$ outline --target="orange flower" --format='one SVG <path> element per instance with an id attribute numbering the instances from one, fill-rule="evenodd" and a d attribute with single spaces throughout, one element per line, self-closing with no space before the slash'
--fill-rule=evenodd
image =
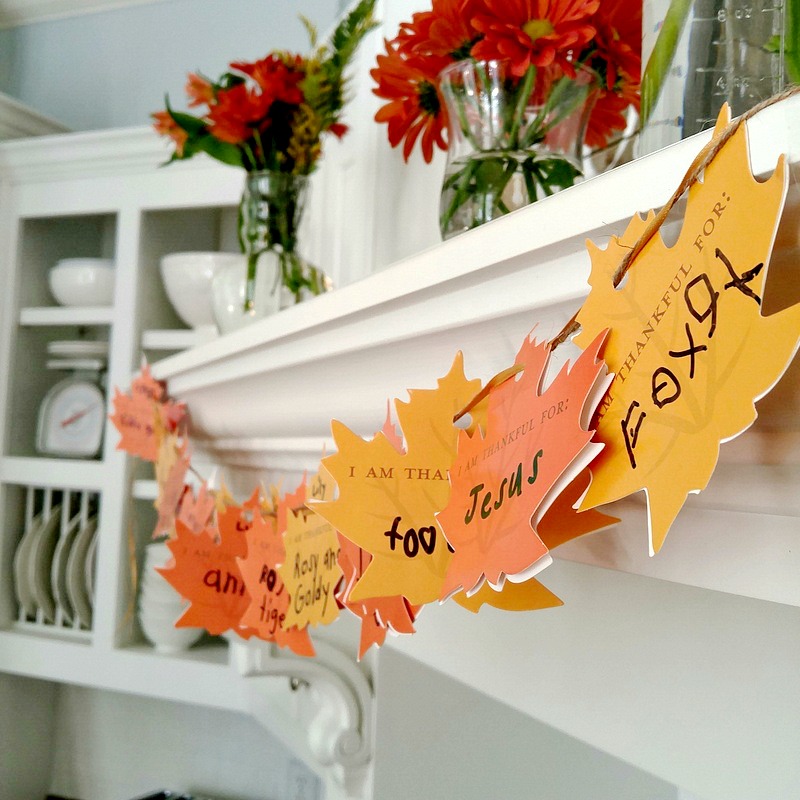
<path id="1" fill-rule="evenodd" d="M 188 136 L 187 132 L 176 123 L 168 111 L 162 111 L 151 114 L 154 121 L 154 129 L 158 134 L 167 136 L 173 141 L 176 155 L 181 158 L 184 153 L 184 149 Z"/>
<path id="2" fill-rule="evenodd" d="M 206 104 L 210 105 L 214 100 L 214 89 L 211 83 L 206 79 L 194 73 L 189 73 L 187 79 L 185 90 L 189 100 L 188 107 L 194 107 Z"/>
<path id="3" fill-rule="evenodd" d="M 591 60 L 592 65 L 605 75 L 606 88 L 611 91 L 621 81 L 638 85 L 641 78 L 641 41 L 642 7 L 640 0 L 604 0 L 593 19 L 597 32 L 593 45 L 597 53 Z"/>
<path id="4" fill-rule="evenodd" d="M 237 144 L 247 141 L 253 134 L 254 129 L 264 130 L 270 122 L 266 118 L 272 100 L 240 83 L 229 89 L 217 92 L 216 102 L 209 110 L 208 117 L 212 134 L 221 141 Z"/>
<path id="5" fill-rule="evenodd" d="M 573 55 L 587 44 L 596 33 L 589 18 L 599 8 L 600 0 L 484 0 L 488 13 L 477 15 L 473 25 L 484 34 L 484 39 L 477 43 L 472 52 L 477 59 L 510 59 L 512 74 L 521 77 L 532 63 L 538 68 L 557 64 L 571 77 L 575 75 L 572 63 Z"/>
<path id="6" fill-rule="evenodd" d="M 420 55 L 449 56 L 453 59 L 460 60 L 469 56 L 471 48 L 481 36 L 472 23 L 476 15 L 485 11 L 484 0 L 433 0 L 431 10 L 413 14 L 411 22 L 401 23 L 399 35 L 396 40 L 401 51 Z"/>
<path id="7" fill-rule="evenodd" d="M 638 84 L 631 84 L 623 87 L 622 91 L 613 92 L 603 88 L 597 90 L 597 96 L 591 111 L 584 140 L 586 145 L 591 149 L 605 146 L 611 139 L 613 134 L 624 131 L 627 125 L 626 110 L 630 105 L 638 110 L 640 97 Z"/>
<path id="8" fill-rule="evenodd" d="M 407 161 L 416 141 L 420 137 L 422 153 L 426 162 L 432 161 L 434 144 L 444 150 L 448 148 L 445 137 L 446 114 L 436 86 L 437 74 L 452 60 L 442 56 L 419 57 L 414 56 L 404 57 L 399 53 L 397 41 L 386 41 L 387 54 L 377 56 L 378 67 L 371 70 L 371 75 L 378 85 L 373 91 L 377 96 L 390 100 L 375 115 L 376 122 L 387 122 L 389 140 L 392 147 L 396 147 L 403 141 L 403 157 Z"/>
<path id="9" fill-rule="evenodd" d="M 293 105 L 298 105 L 303 102 L 304 96 L 299 84 L 306 75 L 302 67 L 303 61 L 301 57 L 285 56 L 286 61 L 276 54 L 271 54 L 266 57 L 253 63 L 237 62 L 230 64 L 231 68 L 241 72 L 254 80 L 271 101 L 278 101 Z"/>

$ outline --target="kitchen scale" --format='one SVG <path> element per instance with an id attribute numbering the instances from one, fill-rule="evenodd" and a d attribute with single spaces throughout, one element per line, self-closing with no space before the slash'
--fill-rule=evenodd
<path id="1" fill-rule="evenodd" d="M 70 376 L 56 383 L 43 398 L 39 411 L 36 438 L 36 450 L 43 455 L 70 458 L 94 458 L 100 454 L 106 417 L 106 404 L 104 381 L 108 350 L 107 341 L 54 341 L 48 344 L 49 359 L 45 368 L 60 371 L 70 371 Z"/>

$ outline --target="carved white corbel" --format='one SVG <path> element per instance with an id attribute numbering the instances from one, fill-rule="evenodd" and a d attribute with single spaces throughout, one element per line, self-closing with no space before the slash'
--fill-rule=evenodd
<path id="1" fill-rule="evenodd" d="M 335 647 L 323 641 L 314 640 L 316 655 L 312 658 L 301 657 L 267 642 L 232 643 L 232 663 L 239 674 L 247 679 L 285 677 L 289 679 L 289 688 L 305 695 L 304 714 L 299 712 L 297 721 L 309 752 L 320 766 L 335 774 L 347 797 L 363 796 L 363 780 L 373 756 L 373 689 L 366 675 L 354 661 Z"/>

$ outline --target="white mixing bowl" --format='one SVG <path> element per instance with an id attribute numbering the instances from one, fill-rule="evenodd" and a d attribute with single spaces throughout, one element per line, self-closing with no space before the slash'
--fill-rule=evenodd
<path id="1" fill-rule="evenodd" d="M 214 252 L 182 252 L 165 255 L 160 262 L 162 280 L 167 296 L 176 313 L 187 326 L 196 328 L 215 325 L 212 302 L 212 282 L 215 274 L 222 265 L 241 262 L 244 257 L 239 254 Z"/>
<path id="2" fill-rule="evenodd" d="M 99 258 L 68 258 L 60 260 L 48 273 L 48 282 L 51 293 L 58 303 L 65 306 L 108 306 L 113 303 L 114 295 L 115 273 L 113 261 Z"/>

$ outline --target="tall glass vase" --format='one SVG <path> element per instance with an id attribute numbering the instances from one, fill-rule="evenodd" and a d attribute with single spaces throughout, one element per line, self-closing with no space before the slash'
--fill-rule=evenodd
<path id="1" fill-rule="evenodd" d="M 298 234 L 307 194 L 309 180 L 307 176 L 273 171 L 248 172 L 240 212 L 240 239 L 247 263 L 247 274 L 244 303 L 244 313 L 255 314 L 257 275 L 263 261 L 265 269 L 274 264 L 273 292 L 280 293 L 283 288 L 297 303 L 307 294 L 319 294 L 329 288 L 328 281 L 323 272 L 305 261 L 298 252 Z M 276 257 L 263 259 L 266 253 Z"/>
<path id="2" fill-rule="evenodd" d="M 477 61 L 469 59 L 447 66 L 439 76 L 439 87 L 447 109 L 449 146 L 440 205 L 440 228 L 444 239 L 482 224 L 573 184 L 580 174 L 580 150 L 590 105 L 592 74 L 579 70 L 576 78 L 561 78 L 545 89 L 535 85 L 536 75 L 533 68 L 521 79 L 512 77 L 506 61 Z"/>
<path id="3" fill-rule="evenodd" d="M 646 67 L 641 86 L 641 130 L 637 143 L 637 155 L 645 155 L 708 128 L 713 128 L 722 105 L 727 102 L 734 117 L 739 116 L 760 102 L 782 91 L 788 83 L 800 83 L 800 40 L 797 30 L 800 23 L 800 8 L 795 0 L 644 0 L 642 55 Z"/>

